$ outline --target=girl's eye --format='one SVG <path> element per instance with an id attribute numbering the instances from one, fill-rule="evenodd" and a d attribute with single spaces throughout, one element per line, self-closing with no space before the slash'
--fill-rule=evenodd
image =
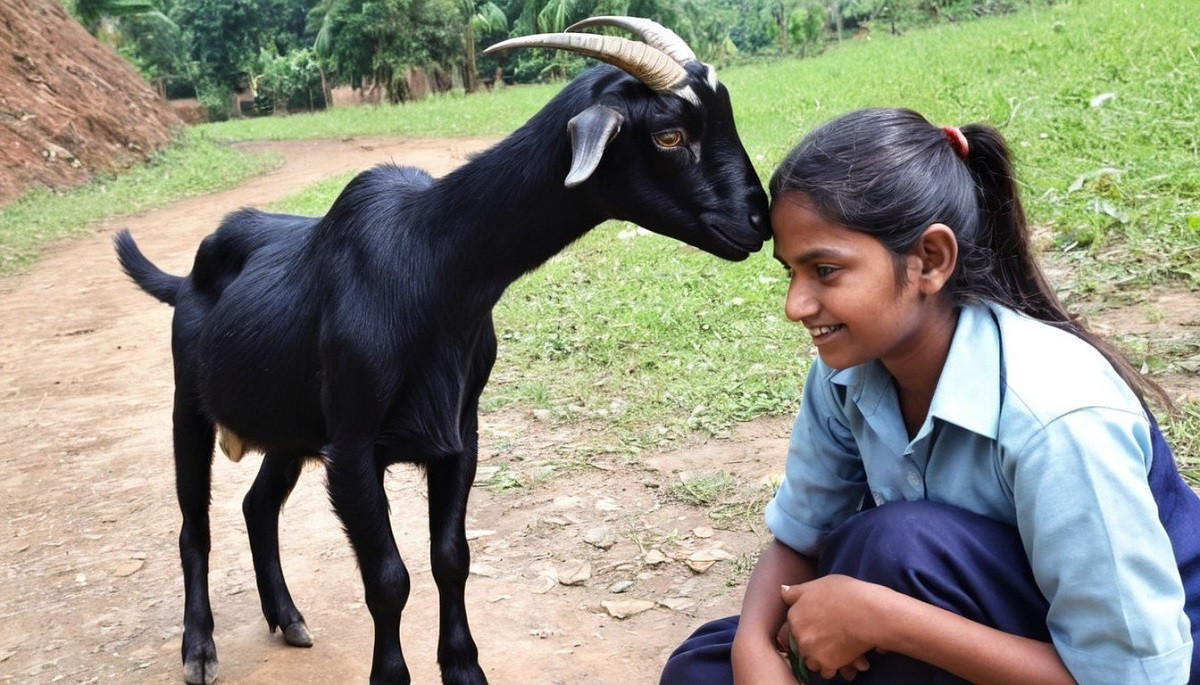
<path id="1" fill-rule="evenodd" d="M 684 137 L 682 132 L 678 130 L 668 130 L 653 134 L 653 138 L 656 144 L 663 148 L 672 148 L 680 146 L 684 141 Z"/>
<path id="2" fill-rule="evenodd" d="M 837 267 L 826 265 L 817 265 L 815 268 L 815 272 L 818 277 L 823 279 L 831 276 L 838 270 Z"/>

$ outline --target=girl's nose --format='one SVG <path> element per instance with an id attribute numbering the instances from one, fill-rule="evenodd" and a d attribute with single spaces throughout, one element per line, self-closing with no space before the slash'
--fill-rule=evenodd
<path id="1" fill-rule="evenodd" d="M 818 302 L 809 290 L 797 279 L 793 279 L 789 285 L 785 301 L 785 314 L 790 321 L 799 322 L 803 319 L 814 316 L 818 311 Z"/>

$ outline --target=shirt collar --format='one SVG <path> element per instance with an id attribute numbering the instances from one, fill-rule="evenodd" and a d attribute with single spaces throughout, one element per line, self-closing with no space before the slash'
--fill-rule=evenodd
<path id="1" fill-rule="evenodd" d="M 950 349 L 931 402 L 929 415 L 993 440 L 997 438 L 1002 393 L 1000 336 L 997 321 L 987 306 L 982 304 L 970 304 L 961 307 Z M 866 363 L 831 373 L 829 381 L 856 390 L 850 395 L 864 416 L 872 416 L 879 407 L 886 393 L 894 393 L 891 376 L 877 359 Z"/>

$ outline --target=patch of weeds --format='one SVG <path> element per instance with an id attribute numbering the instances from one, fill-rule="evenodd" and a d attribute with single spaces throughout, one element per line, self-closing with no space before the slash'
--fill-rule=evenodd
<path id="1" fill-rule="evenodd" d="M 1156 376 L 1165 374 L 1184 373 L 1196 373 L 1200 368 L 1200 337 L 1194 334 L 1176 335 L 1125 334 L 1108 337 L 1128 360 L 1141 368 L 1142 372 Z"/>
<path id="2" fill-rule="evenodd" d="M 740 554 L 730 561 L 729 570 L 725 579 L 725 583 L 726 587 L 741 587 L 745 585 L 757 562 L 760 552 L 748 553 Z"/>
<path id="3" fill-rule="evenodd" d="M 1194 487 L 1200 486 L 1200 402 L 1188 402 L 1177 406 L 1177 413 L 1173 415 L 1165 415 L 1161 417 L 1161 428 L 1168 443 L 1172 448 L 1179 470 L 1190 485 Z"/>
<path id="4" fill-rule="evenodd" d="M 682 478 L 668 490 L 668 494 L 675 499 L 694 506 L 709 507 L 719 504 L 734 490 L 737 481 L 734 475 L 725 471 L 715 471 L 700 474 L 688 479 Z"/>
<path id="5" fill-rule="evenodd" d="M 753 527 L 761 521 L 766 505 L 774 495 L 774 488 L 765 484 L 760 484 L 752 487 L 748 486 L 743 487 L 736 498 L 730 498 L 709 512 L 709 518 L 718 523 L 728 525 L 738 520 L 748 527 Z"/>
<path id="6" fill-rule="evenodd" d="M 522 489 L 525 485 L 519 473 L 506 463 L 495 468 L 494 472 L 481 474 L 484 478 L 477 478 L 475 485 L 499 493 Z"/>

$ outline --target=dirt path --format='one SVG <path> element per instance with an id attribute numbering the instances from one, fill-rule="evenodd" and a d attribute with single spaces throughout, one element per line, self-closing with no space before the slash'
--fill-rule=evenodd
<path id="1" fill-rule="evenodd" d="M 181 682 L 179 651 L 182 591 L 177 550 L 178 521 L 170 454 L 170 310 L 140 292 L 119 273 L 109 241 L 116 228 L 130 227 L 148 256 L 169 272 L 186 273 L 196 245 L 233 208 L 267 203 L 329 175 L 392 160 L 443 174 L 488 141 L 355 140 L 256 144 L 285 154 L 284 167 L 236 188 L 101 225 L 92 236 L 59 244 L 28 274 L 0 282 L 0 555 L 0 683 Z M 781 468 L 788 421 L 773 419 L 743 425 L 734 438 L 649 458 L 638 468 L 599 458 L 595 467 L 562 475 L 545 485 L 507 494 L 476 487 L 469 509 L 474 571 L 468 586 L 468 604 L 483 666 L 494 683 L 653 683 L 666 655 L 700 620 L 735 612 L 740 596 L 738 573 L 764 541 L 754 519 L 713 531 L 702 510 L 672 502 L 661 495 L 681 471 L 721 467 L 753 482 Z M 326 501 L 319 469 L 304 474 L 282 517 L 282 554 L 292 591 L 316 638 L 312 650 L 290 649 L 268 631 L 260 613 L 240 502 L 257 469 L 257 456 L 235 465 L 219 457 L 214 468 L 211 585 L 221 677 L 224 683 L 365 683 L 370 658 L 371 626 L 352 554 Z M 436 683 L 436 592 L 429 571 L 423 483 L 415 472 L 397 467 L 388 478 L 393 527 L 414 581 L 401 632 L 415 683 Z M 537 459 L 572 439 L 571 430 L 533 427 L 519 414 L 490 414 L 482 417 L 482 467 L 503 451 L 518 449 Z M 600 603 L 614 600 L 647 600 L 654 607 L 622 620 L 610 616 Z M 717 549 L 720 560 L 705 573 L 694 571 L 684 560 Z M 610 590 L 623 580 L 633 583 L 620 595 Z"/>

